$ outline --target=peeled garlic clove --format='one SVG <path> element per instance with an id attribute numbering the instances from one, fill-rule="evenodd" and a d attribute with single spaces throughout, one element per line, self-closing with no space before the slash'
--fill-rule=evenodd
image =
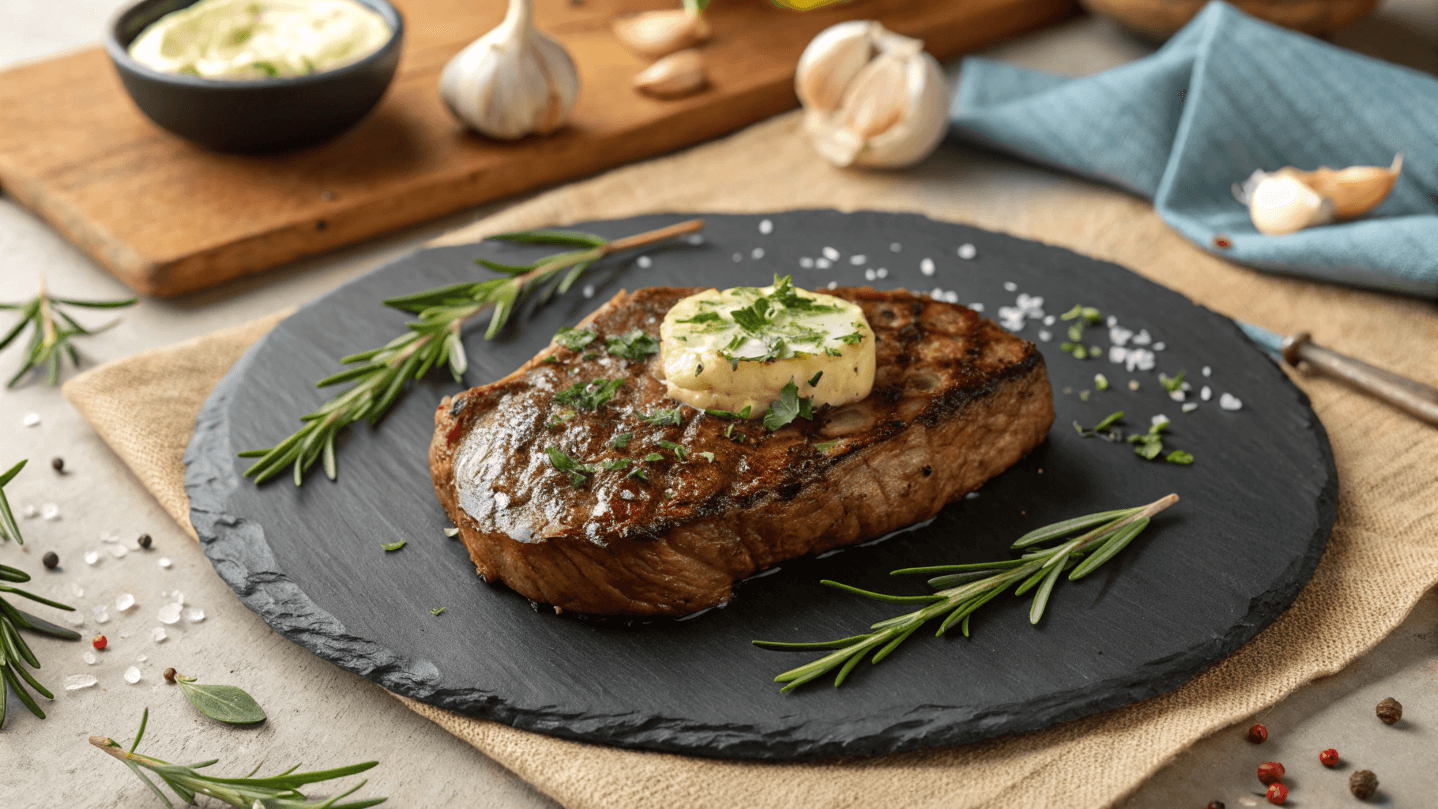
<path id="1" fill-rule="evenodd" d="M 676 98 L 692 94 L 702 89 L 707 82 L 703 58 L 697 49 L 687 49 L 663 57 L 635 76 L 633 85 L 641 91 L 660 98 Z"/>
<path id="2" fill-rule="evenodd" d="M 805 49 L 796 68 L 795 81 L 796 91 L 804 108 L 831 114 L 839 105 L 846 89 L 874 55 L 873 30 L 878 24 L 872 21 L 856 20 L 834 25 L 819 34 Z"/>
<path id="3" fill-rule="evenodd" d="M 1319 194 L 1291 172 L 1281 171 L 1265 175 L 1254 185 L 1249 203 L 1250 215 L 1255 227 L 1264 235 L 1283 235 L 1293 233 L 1307 227 L 1329 223 L 1334 219 L 1335 207 L 1333 202 Z"/>
<path id="4" fill-rule="evenodd" d="M 684 9 L 638 12 L 616 20 L 612 25 L 613 32 L 623 45 L 639 55 L 655 59 L 695 46 L 709 39 L 711 30 L 700 14 Z"/>
<path id="5" fill-rule="evenodd" d="M 1334 202 L 1337 218 L 1344 219 L 1359 216 L 1380 204 L 1392 190 L 1401 171 L 1403 158 L 1400 152 L 1388 168 L 1373 166 L 1356 166 L 1339 170 L 1323 167 L 1311 172 L 1295 172 L 1296 176 L 1320 195 Z"/>
<path id="6" fill-rule="evenodd" d="M 580 87 L 575 65 L 562 45 L 533 26 L 532 0 L 510 0 L 509 10 L 500 25 L 462 50 L 445 66 L 440 79 L 440 94 L 453 115 L 478 132 L 497 139 L 516 139 L 529 134 L 549 134 L 567 123 Z"/>
<path id="7" fill-rule="evenodd" d="M 802 71 L 796 73 L 796 92 L 814 103 L 806 103 L 805 125 L 819 154 L 837 166 L 903 167 L 919 162 L 934 150 L 947 130 L 948 84 L 936 59 L 924 51 L 921 41 L 889 32 L 876 22 L 867 21 L 860 25 L 845 22 L 818 35 L 801 58 Z M 863 64 L 855 70 L 856 54 L 863 57 Z M 837 93 L 839 101 L 828 107 Z"/>

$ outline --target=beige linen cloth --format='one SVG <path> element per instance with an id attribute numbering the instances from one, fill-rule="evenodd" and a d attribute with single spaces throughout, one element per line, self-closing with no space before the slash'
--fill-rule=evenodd
<path id="1" fill-rule="evenodd" d="M 1242 649 L 1172 693 L 1042 731 L 969 745 L 878 757 L 785 764 L 709 760 L 561 741 L 405 700 L 408 706 L 470 743 L 567 807 L 919 807 L 1098 807 L 1116 803 L 1191 742 L 1281 699 L 1303 683 L 1341 669 L 1391 631 L 1438 578 L 1438 431 L 1334 382 L 1297 376 L 1330 434 L 1341 483 L 1337 525 L 1315 576 L 1289 611 Z M 799 118 L 790 113 L 728 138 L 559 188 L 446 237 L 444 243 L 470 242 L 488 233 L 663 211 L 747 212 L 824 207 L 913 211 L 1059 245 L 1124 265 L 1215 310 L 1286 333 L 1309 328 L 1324 345 L 1432 383 L 1438 375 L 1438 314 L 1432 304 L 1271 276 L 1228 264 L 1195 248 L 1165 226 L 1146 203 L 1116 191 L 949 146 L 916 170 L 893 173 L 836 171 L 815 158 L 801 136 Z M 181 459 L 197 413 L 211 389 L 241 353 L 279 320 L 278 316 L 109 364 L 74 379 L 64 393 L 182 526 L 190 528 Z"/>

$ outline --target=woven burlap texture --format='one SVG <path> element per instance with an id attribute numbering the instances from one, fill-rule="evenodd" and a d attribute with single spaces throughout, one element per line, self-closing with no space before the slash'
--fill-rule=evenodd
<path id="1" fill-rule="evenodd" d="M 1330 434 L 1341 483 L 1337 526 L 1313 580 L 1288 612 L 1241 650 L 1172 693 L 1035 733 L 964 746 L 873 758 L 787 764 L 707 760 L 566 742 L 404 701 L 571 809 L 709 807 L 1102 807 L 1116 802 L 1193 741 L 1274 703 L 1308 680 L 1336 672 L 1391 631 L 1438 578 L 1438 431 L 1331 381 L 1297 376 Z M 912 211 L 1048 242 L 1124 265 L 1213 309 L 1285 333 L 1307 328 L 1323 344 L 1431 383 L 1438 374 L 1438 317 L 1431 304 L 1260 274 L 1205 254 L 1170 231 L 1141 199 L 1040 170 L 1017 169 L 1002 158 L 948 147 L 916 169 L 892 174 L 835 170 L 813 157 L 794 114 L 764 122 L 729 138 L 556 189 L 442 239 L 449 244 L 473 241 L 488 233 L 666 211 L 748 212 L 823 207 Z M 176 519 L 188 529 L 181 457 L 200 405 L 231 363 L 277 321 L 273 318 L 97 368 L 66 385 L 65 394 Z"/>

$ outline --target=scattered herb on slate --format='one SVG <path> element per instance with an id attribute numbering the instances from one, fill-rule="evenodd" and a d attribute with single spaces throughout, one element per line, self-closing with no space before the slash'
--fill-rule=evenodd
<path id="1" fill-rule="evenodd" d="M 1186 371 L 1181 371 L 1174 377 L 1169 377 L 1161 373 L 1159 375 L 1159 380 L 1164 389 L 1171 393 L 1182 390 Z"/>
<path id="2" fill-rule="evenodd" d="M 628 333 L 617 337 L 611 337 L 606 340 L 608 351 L 612 355 L 631 360 L 641 360 L 660 351 L 660 341 L 641 330 L 636 329 Z"/>
<path id="3" fill-rule="evenodd" d="M 438 616 L 446 611 L 448 607 L 442 607 L 429 610 L 433 616 Z"/>
<path id="4" fill-rule="evenodd" d="M 792 379 L 781 390 L 779 400 L 770 403 L 770 408 L 763 418 L 763 425 L 773 432 L 790 423 L 796 418 L 812 419 L 812 397 L 799 397 L 797 387 Z"/>
<path id="5" fill-rule="evenodd" d="M 63 640 L 75 641 L 81 639 L 78 633 L 41 622 L 33 622 L 0 595 L 0 729 L 4 726 L 8 691 L 12 690 L 17 698 L 37 717 L 42 719 L 46 716 L 25 687 L 25 683 L 47 699 L 53 700 L 53 694 L 44 687 L 26 670 L 26 666 L 36 669 L 41 668 L 41 663 L 17 630 L 26 629 Z M 15 568 L 0 564 L 0 594 L 11 594 L 66 611 L 74 611 L 72 607 L 36 595 L 12 585 L 29 581 L 29 575 Z"/>
<path id="6" fill-rule="evenodd" d="M 88 301 L 50 297 L 42 277 L 38 296 L 28 302 L 13 304 L 0 303 L 0 310 L 19 311 L 21 318 L 0 340 L 0 350 L 4 349 L 20 335 L 28 325 L 33 327 L 22 367 L 9 381 L 7 386 L 13 387 L 32 369 L 44 368 L 50 385 L 58 385 L 63 355 L 68 355 L 74 365 L 79 366 L 79 356 L 71 341 L 73 337 L 98 334 L 114 326 L 118 320 L 90 329 L 82 326 L 59 306 L 107 309 L 127 307 L 136 303 L 137 298 L 109 301 Z"/>
<path id="7" fill-rule="evenodd" d="M 554 393 L 554 401 L 560 404 L 569 405 L 586 410 L 596 410 L 610 401 L 626 381 L 621 378 L 610 379 L 602 378 L 585 383 L 576 383 L 570 388 Z"/>
<path id="8" fill-rule="evenodd" d="M 28 461 L 22 460 L 0 475 L 0 539 L 11 539 L 23 546 L 24 541 L 2 488 L 21 472 Z"/>
<path id="9" fill-rule="evenodd" d="M 646 455 L 642 460 L 645 462 L 655 462 L 664 460 L 664 457 L 661 453 L 653 452 Z"/>
<path id="10" fill-rule="evenodd" d="M 588 345 L 597 337 L 597 333 L 591 329 L 577 329 L 563 326 L 556 334 L 552 342 L 573 350 L 578 351 Z"/>
<path id="11" fill-rule="evenodd" d="M 393 543 L 382 544 L 381 546 L 384 551 L 389 552 L 397 551 L 402 548 L 407 544 L 407 540 L 401 540 Z"/>
<path id="12" fill-rule="evenodd" d="M 501 234 L 489 239 L 514 243 L 571 246 L 579 249 L 558 253 L 529 265 L 506 265 L 478 258 L 475 262 L 507 277 L 455 284 L 384 301 L 387 306 L 415 315 L 407 330 L 384 346 L 344 357 L 340 363 L 353 366 L 317 382 L 319 388 L 353 381 L 355 385 L 301 418 L 305 425 L 272 448 L 240 452 L 240 457 L 259 458 L 244 474 L 261 484 L 292 466 L 295 485 L 302 485 L 304 473 L 320 460 L 329 479 L 336 479 L 335 442 L 338 431 L 364 418 L 374 427 L 405 391 L 407 383 L 423 378 L 432 368 L 447 366 L 457 382 L 468 367 L 460 336 L 464 324 L 487 309 L 493 309 L 485 337 L 492 340 L 503 329 L 517 308 L 533 295 L 536 307 L 545 305 L 554 294 L 566 292 L 597 260 L 621 252 L 701 230 L 704 221 L 698 219 L 611 241 L 588 233 L 548 230 Z"/>
<path id="13" fill-rule="evenodd" d="M 581 463 L 577 460 L 567 455 L 555 447 L 548 447 L 545 451 L 555 469 L 569 474 L 572 487 L 579 488 L 587 481 L 587 477 L 596 471 L 594 466 Z"/>
<path id="14" fill-rule="evenodd" d="M 1095 388 L 1100 391 L 1107 391 L 1110 386 L 1109 382 L 1104 374 L 1100 373 L 1094 376 Z"/>
<path id="15" fill-rule="evenodd" d="M 175 680 L 191 704 L 203 714 L 215 720 L 229 724 L 253 724 L 266 720 L 266 714 L 250 695 L 238 687 L 225 685 L 200 684 L 193 678 L 176 675 Z"/>
<path id="16" fill-rule="evenodd" d="M 872 650 L 871 664 L 879 663 L 919 628 L 933 619 L 946 615 L 936 634 L 941 636 L 957 623 L 965 637 L 969 637 L 969 617 L 976 609 L 1013 587 L 1015 596 L 1036 590 L 1030 610 L 1030 623 L 1039 623 L 1056 583 L 1066 571 L 1071 581 L 1085 577 L 1114 557 L 1147 527 L 1151 517 L 1177 502 L 1178 495 L 1172 494 L 1145 506 L 1105 512 L 1067 520 L 1024 534 L 1011 547 L 1024 552 L 1019 559 L 982 563 L 912 568 L 894 571 L 892 575 L 937 574 L 927 582 L 939 591 L 924 595 L 901 596 L 876 593 L 824 579 L 821 584 L 872 599 L 899 604 L 923 603 L 927 605 L 913 612 L 875 623 L 869 632 L 831 641 L 803 643 L 753 641 L 754 645 L 777 650 L 835 650 L 817 660 L 778 675 L 774 681 L 787 684 L 780 690 L 787 692 L 837 669 L 835 686 L 840 686 L 857 664 Z M 1081 531 L 1086 532 L 1050 548 L 1037 547 Z"/>
<path id="17" fill-rule="evenodd" d="M 682 416 L 680 407 L 666 409 L 661 409 L 649 414 L 638 414 L 639 419 L 654 426 L 677 426 L 682 424 Z"/>
<path id="18" fill-rule="evenodd" d="M 219 762 L 214 759 L 187 766 L 174 764 L 135 752 L 144 734 L 148 720 L 148 709 L 144 710 L 139 730 L 128 750 L 111 738 L 97 736 L 88 738 L 91 744 L 121 761 L 141 778 L 167 809 L 174 809 L 174 804 L 141 769 L 149 770 L 185 804 L 194 804 L 197 794 L 203 794 L 239 809 L 252 809 L 257 806 L 272 809 L 299 809 L 304 806 L 319 809 L 362 809 L 384 803 L 386 798 L 339 802 L 363 787 L 366 781 L 325 800 L 312 802 L 299 790 L 304 786 L 345 777 L 366 771 L 378 764 L 374 761 L 321 771 L 295 773 L 296 767 L 276 775 L 257 778 L 252 777 L 258 768 L 242 778 L 223 778 L 201 773 L 201 769 Z"/>

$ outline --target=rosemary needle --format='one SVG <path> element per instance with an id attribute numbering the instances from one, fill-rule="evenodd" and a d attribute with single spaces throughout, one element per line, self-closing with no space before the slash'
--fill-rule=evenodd
<path id="1" fill-rule="evenodd" d="M 239 456 L 259 458 L 244 474 L 259 484 L 291 468 L 295 485 L 302 485 L 304 474 L 318 461 L 331 481 L 337 477 L 335 441 L 340 430 L 364 418 L 374 426 L 404 393 L 408 382 L 420 379 L 433 368 L 446 365 L 457 382 L 468 367 L 460 333 L 465 323 L 485 310 L 492 309 L 485 339 L 496 337 L 519 306 L 537 289 L 536 305 L 543 306 L 554 294 L 566 292 L 597 260 L 622 251 L 635 249 L 702 229 L 704 221 L 696 219 L 612 241 L 591 234 L 567 231 L 545 230 L 500 234 L 490 239 L 518 243 L 568 246 L 580 248 L 555 254 L 529 265 L 508 265 L 477 258 L 477 263 L 506 277 L 456 284 L 383 301 L 386 305 L 416 315 L 406 331 L 382 347 L 344 357 L 340 363 L 352 366 L 317 382 L 317 388 L 353 382 L 353 386 L 301 418 L 304 426 L 273 447 L 240 452 Z"/>
<path id="2" fill-rule="evenodd" d="M 58 385 L 63 355 L 68 355 L 74 365 L 79 366 L 79 356 L 71 342 L 72 337 L 94 335 L 113 326 L 118 320 L 93 328 L 84 327 L 63 310 L 61 306 L 104 309 L 130 306 L 136 302 L 137 298 L 109 301 L 89 301 L 50 297 L 42 277 L 38 295 L 28 302 L 13 304 L 0 303 L 0 310 L 20 311 L 21 318 L 0 340 L 0 350 L 4 349 L 22 333 L 27 325 L 33 327 L 22 368 L 7 382 L 7 387 L 13 387 L 32 369 L 44 368 L 50 385 Z"/>
<path id="3" fill-rule="evenodd" d="M 47 699 L 53 699 L 53 694 L 38 682 L 24 666 L 40 669 L 41 663 L 17 630 L 26 629 L 63 640 L 79 640 L 79 634 L 29 617 L 0 597 L 0 729 L 4 724 L 6 711 L 7 691 L 13 691 L 16 697 L 36 716 L 43 719 L 46 715 L 25 688 L 22 681 Z M 15 595 L 62 610 L 73 611 L 72 607 L 36 595 L 11 585 L 30 581 L 30 576 L 15 568 L 0 564 L 0 593 Z"/>
<path id="4" fill-rule="evenodd" d="M 1145 506 L 1093 514 L 1064 521 L 1027 533 L 1012 544 L 1012 549 L 1025 551 L 1019 559 L 982 563 L 911 568 L 893 571 L 893 575 L 925 574 L 934 576 L 927 581 L 938 592 L 913 596 L 899 596 L 876 593 L 825 579 L 822 584 L 868 598 L 895 604 L 926 604 L 918 610 L 873 624 L 867 633 L 829 641 L 798 643 L 753 640 L 754 645 L 775 650 L 834 650 L 825 656 L 777 676 L 774 681 L 787 684 L 780 690 L 787 692 L 838 669 L 834 685 L 839 686 L 866 655 L 873 650 L 871 664 L 879 663 L 926 622 L 946 615 L 935 635 L 942 636 L 957 623 L 966 638 L 969 634 L 969 616 L 981 606 L 1013 587 L 1015 596 L 1035 591 L 1029 617 L 1032 624 L 1040 622 L 1058 579 L 1067 571 L 1070 581 L 1085 577 L 1115 556 L 1147 527 L 1151 517 L 1178 501 L 1177 494 L 1171 494 Z M 1037 547 L 1081 531 L 1085 532 L 1048 549 Z"/>

